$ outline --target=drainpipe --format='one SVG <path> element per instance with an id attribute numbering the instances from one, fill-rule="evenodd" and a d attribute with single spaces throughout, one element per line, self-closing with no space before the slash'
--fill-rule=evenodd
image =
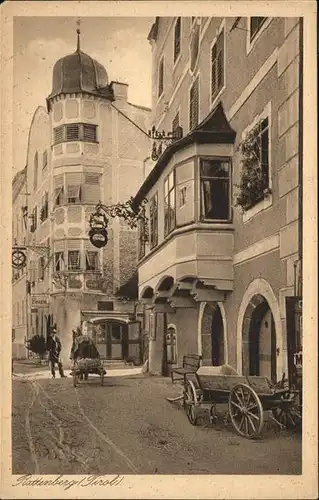
<path id="1" fill-rule="evenodd" d="M 302 246 L 303 224 L 303 192 L 302 188 L 303 182 L 302 183 L 303 167 L 303 19 L 301 16 L 299 19 L 299 103 L 298 107 L 299 115 L 299 127 L 298 162 L 298 237 L 298 246 L 299 276 L 302 276 Z M 302 283 L 300 279 L 300 287 L 298 282 L 297 291 L 298 295 L 302 293 Z"/>

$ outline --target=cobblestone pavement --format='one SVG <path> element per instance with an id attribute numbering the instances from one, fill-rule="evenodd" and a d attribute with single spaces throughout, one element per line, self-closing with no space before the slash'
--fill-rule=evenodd
<path id="1" fill-rule="evenodd" d="M 166 397 L 174 397 L 181 393 L 181 387 L 164 378 L 133 374 L 129 376 L 106 376 L 104 386 L 100 385 L 99 379 L 93 376 L 73 388 L 71 377 L 53 380 L 35 375 L 35 368 L 31 377 L 32 370 L 25 370 L 26 374 L 13 375 L 13 406 L 12 411 L 13 459 L 12 468 L 14 474 L 130 474 L 301 474 L 301 436 L 291 432 L 278 430 L 268 423 L 261 438 L 257 440 L 247 440 L 237 435 L 230 425 L 225 426 L 222 421 L 211 425 L 204 414 L 197 427 L 191 426 L 180 404 L 167 402 Z"/>

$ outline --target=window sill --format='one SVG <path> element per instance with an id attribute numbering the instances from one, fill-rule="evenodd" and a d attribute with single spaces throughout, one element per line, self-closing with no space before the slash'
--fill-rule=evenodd
<path id="1" fill-rule="evenodd" d="M 271 193 L 267 195 L 265 195 L 265 196 L 262 200 L 258 202 L 253 206 L 252 207 L 247 209 L 243 214 L 243 222 L 245 223 L 252 219 L 254 216 L 263 211 L 266 210 L 272 206 L 272 195 Z"/>

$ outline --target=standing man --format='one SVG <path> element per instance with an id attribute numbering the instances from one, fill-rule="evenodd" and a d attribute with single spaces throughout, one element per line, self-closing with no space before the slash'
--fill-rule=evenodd
<path id="1" fill-rule="evenodd" d="M 48 338 L 47 344 L 47 348 L 49 352 L 49 360 L 51 364 L 51 369 L 52 377 L 55 378 L 55 364 L 57 363 L 59 371 L 61 378 L 67 377 L 64 375 L 63 368 L 61 360 L 61 353 L 62 347 L 60 339 L 57 335 L 57 330 L 55 325 L 52 330 L 52 334 Z"/>

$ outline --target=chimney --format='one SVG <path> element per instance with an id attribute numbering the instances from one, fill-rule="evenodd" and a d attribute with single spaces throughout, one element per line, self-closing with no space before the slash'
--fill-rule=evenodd
<path id="1" fill-rule="evenodd" d="M 116 81 L 112 81 L 111 83 L 111 87 L 113 91 L 115 101 L 119 100 L 123 100 L 127 101 L 128 85 L 129 84 L 117 82 Z"/>

